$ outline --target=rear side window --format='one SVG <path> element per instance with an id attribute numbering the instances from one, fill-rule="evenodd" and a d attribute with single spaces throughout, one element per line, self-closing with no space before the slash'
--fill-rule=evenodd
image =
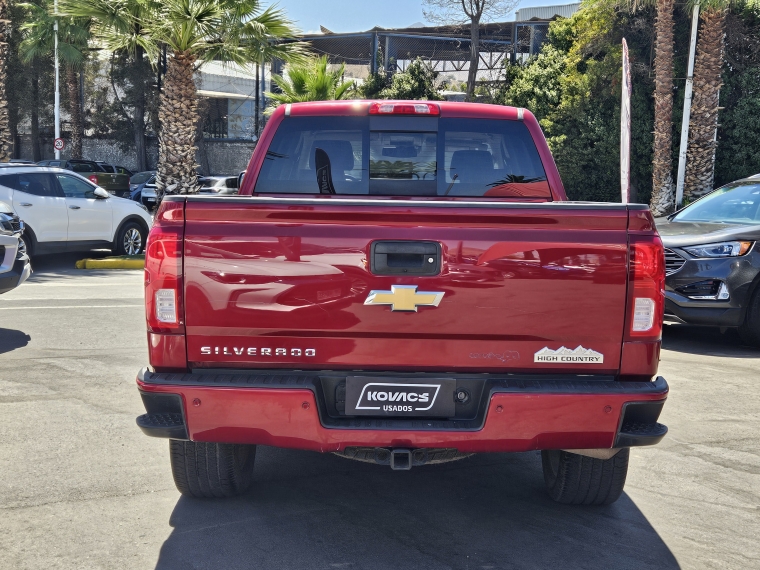
<path id="1" fill-rule="evenodd" d="M 18 191 L 37 196 L 46 197 L 60 197 L 55 180 L 51 174 L 43 173 L 21 173 L 12 177 L 15 179 L 9 182 L 15 184 L 11 187 Z"/>
<path id="2" fill-rule="evenodd" d="M 317 149 L 323 149 L 329 157 L 333 184 L 337 194 L 368 194 L 368 176 L 364 148 L 369 134 L 367 117 L 300 117 L 286 120 L 281 123 L 267 152 L 263 166 L 255 187 L 256 193 L 294 193 L 311 194 L 320 193 L 316 177 L 315 154 Z"/>
<path id="3" fill-rule="evenodd" d="M 88 183 L 78 178 L 63 174 L 57 174 L 56 177 L 65 197 L 78 198 L 88 198 L 92 199 L 96 198 L 94 193 L 95 187 Z"/>
<path id="4" fill-rule="evenodd" d="M 93 165 L 85 163 L 76 163 L 72 162 L 70 165 L 71 170 L 75 172 L 96 172 L 101 171 L 97 165 Z"/>
<path id="5" fill-rule="evenodd" d="M 149 180 L 153 175 L 153 173 L 146 171 L 147 172 L 142 172 L 132 175 L 129 182 L 132 184 L 141 184 Z"/>
<path id="6" fill-rule="evenodd" d="M 522 122 L 479 119 L 397 117 L 296 117 L 287 119 L 281 123 L 269 148 L 254 192 L 280 194 L 290 193 L 313 194 L 331 191 L 317 181 L 318 148 L 327 155 L 334 193 L 353 195 L 377 195 L 552 198 L 541 161 L 530 133 Z"/>

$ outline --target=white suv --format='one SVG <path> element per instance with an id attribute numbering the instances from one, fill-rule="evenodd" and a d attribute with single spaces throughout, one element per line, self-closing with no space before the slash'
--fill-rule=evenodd
<path id="1" fill-rule="evenodd" d="M 0 169 L 0 201 L 10 204 L 15 212 L 25 223 L 26 229 L 22 237 L 29 255 L 67 251 L 83 251 L 99 248 L 108 248 L 120 255 L 133 255 L 143 251 L 152 220 L 147 209 L 133 201 L 115 197 L 76 173 L 64 169 L 33 166 L 6 166 Z"/>

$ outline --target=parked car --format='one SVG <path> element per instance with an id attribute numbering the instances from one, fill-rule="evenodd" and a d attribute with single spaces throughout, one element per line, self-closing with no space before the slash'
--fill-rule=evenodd
<path id="1" fill-rule="evenodd" d="M 22 239 L 29 256 L 62 251 L 83 251 L 99 248 L 108 248 L 119 254 L 136 254 L 143 250 L 152 220 L 146 208 L 129 200 L 116 197 L 77 173 L 61 169 L 36 166 L 17 166 L 0 169 L 0 200 L 10 205 L 14 213 L 22 217 L 26 226 Z"/>
<path id="2" fill-rule="evenodd" d="M 134 174 L 130 177 L 130 193 L 129 198 L 150 208 L 155 207 L 155 196 L 152 204 L 147 204 L 142 201 L 142 189 L 148 184 L 155 186 L 155 179 L 156 171 L 145 171 Z"/>
<path id="3" fill-rule="evenodd" d="M 166 196 L 156 214 L 144 265 L 149 367 L 138 372 L 137 383 L 146 411 L 136 422 L 146 435 L 170 438 L 170 461 L 176 485 L 182 494 L 198 497 L 228 497 L 251 489 L 257 444 L 329 452 L 398 470 L 459 459 L 472 453 L 541 451 L 545 482 L 551 499 L 566 504 L 610 504 L 622 494 L 631 447 L 658 444 L 668 430 L 657 421 L 668 393 L 667 383 L 657 372 L 661 341 L 665 274 L 663 248 L 648 207 L 638 204 L 570 203 L 540 126 L 530 111 L 498 105 L 443 102 L 333 101 L 283 105 L 275 110 L 254 153 L 238 199 L 207 194 Z"/>
<path id="4" fill-rule="evenodd" d="M 119 197 L 129 197 L 129 174 L 117 172 L 115 170 L 108 170 L 98 162 L 85 160 L 71 159 L 69 160 L 44 160 L 37 163 L 40 166 L 57 167 L 73 171 L 83 176 L 96 185 Z"/>
<path id="5" fill-rule="evenodd" d="M 198 178 L 201 185 L 199 192 L 203 194 L 228 195 L 237 195 L 239 191 L 239 187 L 240 176 L 202 176 Z"/>
<path id="6" fill-rule="evenodd" d="M 139 189 L 135 193 L 133 199 L 139 202 L 150 210 L 156 209 L 157 201 L 157 194 L 156 177 L 155 172 L 146 182 L 141 185 Z"/>
<path id="7" fill-rule="evenodd" d="M 657 223 L 665 247 L 666 269 L 666 292 L 665 319 L 669 322 L 737 328 L 743 340 L 749 344 L 760 346 L 760 248 L 757 244 L 760 239 L 760 175 L 732 182 L 718 189 Z"/>
<path id="8" fill-rule="evenodd" d="M 24 224 L 14 212 L 11 206 L 4 202 L 0 201 L 0 294 L 5 293 L 17 287 L 27 280 L 31 273 L 31 265 L 21 237 L 24 231 Z"/>

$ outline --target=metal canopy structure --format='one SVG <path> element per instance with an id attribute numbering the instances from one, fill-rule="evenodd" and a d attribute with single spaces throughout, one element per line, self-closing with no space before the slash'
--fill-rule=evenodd
<path id="1" fill-rule="evenodd" d="M 296 39 L 306 43 L 314 54 L 327 56 L 329 63 L 365 68 L 365 73 L 357 73 L 360 77 L 383 68 L 390 73 L 405 69 L 409 63 L 419 57 L 431 64 L 436 71 L 443 73 L 465 72 L 469 69 L 470 43 L 469 26 L 457 25 L 393 29 L 375 28 L 366 32 L 350 33 L 333 33 L 328 30 L 323 34 L 305 35 Z M 480 24 L 480 58 L 478 67 L 479 79 L 491 79 L 494 73 L 502 69 L 506 59 L 513 60 L 537 53 L 548 32 L 549 20 L 532 20 L 528 22 L 507 22 Z"/>

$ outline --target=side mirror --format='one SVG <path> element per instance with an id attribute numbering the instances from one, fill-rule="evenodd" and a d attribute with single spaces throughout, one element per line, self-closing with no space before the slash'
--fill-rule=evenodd
<path id="1" fill-rule="evenodd" d="M 94 193 L 95 197 L 99 199 L 104 199 L 109 198 L 110 194 L 107 191 L 100 187 L 96 187 L 98 188 L 95 188 Z"/>

